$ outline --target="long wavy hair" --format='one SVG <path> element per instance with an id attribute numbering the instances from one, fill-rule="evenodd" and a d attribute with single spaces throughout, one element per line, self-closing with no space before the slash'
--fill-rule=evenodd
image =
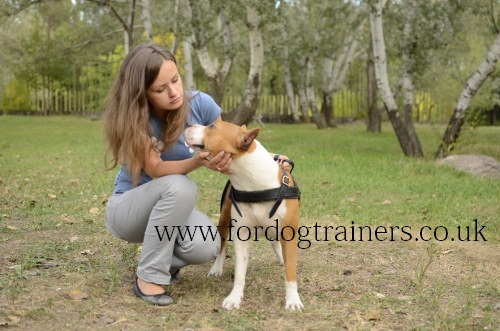
<path id="1" fill-rule="evenodd" d="M 152 109 L 146 97 L 146 92 L 158 76 L 161 67 L 165 60 L 172 61 L 177 65 L 176 59 L 172 53 L 155 44 L 148 43 L 139 45 L 129 52 L 122 63 L 119 73 L 107 97 L 103 128 L 107 144 L 105 158 L 105 166 L 108 171 L 119 165 L 124 165 L 133 176 L 133 186 L 137 184 L 144 161 L 147 146 L 151 146 L 152 129 L 150 125 L 150 116 Z M 159 119 L 163 124 L 165 129 L 161 138 L 165 146 L 165 150 L 174 144 L 182 133 L 184 129 L 189 109 L 189 99 L 184 91 L 182 106 L 177 110 L 162 112 L 163 116 Z"/>

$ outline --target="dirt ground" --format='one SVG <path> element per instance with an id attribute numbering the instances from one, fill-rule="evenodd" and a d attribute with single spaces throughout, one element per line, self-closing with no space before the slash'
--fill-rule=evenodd
<path id="1" fill-rule="evenodd" d="M 176 301 L 174 305 L 164 308 L 150 306 L 137 299 L 131 292 L 137 246 L 125 245 L 104 234 L 101 238 L 65 238 L 53 239 L 52 250 L 57 256 L 38 255 L 34 252 L 26 253 L 32 257 L 20 256 L 15 252 L 29 252 L 27 237 L 13 239 L 1 238 L 0 249 L 3 253 L 0 262 L 0 329 L 15 330 L 148 330 L 152 329 L 197 330 L 273 329 L 286 330 L 498 330 L 500 326 L 500 297 L 499 293 L 500 255 L 497 242 L 443 243 L 435 245 L 419 242 L 315 242 L 310 248 L 298 251 L 299 289 L 305 309 L 302 313 L 291 313 L 284 310 L 283 267 L 277 263 L 268 243 L 253 243 L 247 278 L 247 286 L 241 310 L 227 313 L 219 306 L 231 289 L 234 264 L 231 256 L 227 260 L 221 278 L 205 278 L 211 265 L 191 266 L 182 270 L 180 283 L 169 288 Z M 50 238 L 56 238 L 60 234 L 55 230 L 28 234 L 36 245 Z"/>

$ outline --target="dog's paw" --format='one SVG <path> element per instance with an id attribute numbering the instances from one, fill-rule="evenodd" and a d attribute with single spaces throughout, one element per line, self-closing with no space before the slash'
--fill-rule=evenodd
<path id="1" fill-rule="evenodd" d="M 218 255 L 210 270 L 207 275 L 207 277 L 214 276 L 220 276 L 222 275 L 224 262 L 225 254 L 222 254 Z"/>
<path id="2" fill-rule="evenodd" d="M 301 301 L 299 294 L 295 291 L 288 291 L 290 292 L 286 294 L 285 301 L 285 309 L 289 311 L 301 311 L 305 308 Z"/>
<path id="3" fill-rule="evenodd" d="M 225 298 L 222 304 L 222 307 L 227 310 L 231 310 L 238 309 L 240 308 L 241 298 L 240 296 L 230 295 L 229 296 Z"/>
<path id="4" fill-rule="evenodd" d="M 217 277 L 222 275 L 222 270 L 218 270 L 218 269 L 216 270 L 212 269 L 207 273 L 207 277 Z"/>
<path id="5" fill-rule="evenodd" d="M 302 311 L 304 308 L 304 306 L 300 300 L 299 298 L 298 301 L 294 300 L 287 300 L 286 304 L 285 305 L 285 309 L 289 311 Z"/>

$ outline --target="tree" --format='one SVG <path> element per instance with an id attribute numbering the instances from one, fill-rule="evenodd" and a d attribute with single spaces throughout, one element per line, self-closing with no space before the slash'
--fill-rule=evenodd
<path id="1" fill-rule="evenodd" d="M 383 27 L 382 13 L 387 1 L 388 0 L 370 0 L 370 23 L 371 27 L 375 67 L 377 86 L 384 104 L 390 120 L 404 154 L 408 156 L 412 156 L 423 157 L 423 152 L 419 143 L 417 144 L 418 139 L 414 130 L 410 130 L 407 126 L 398 108 L 394 95 L 391 90 L 388 77 L 386 56 Z"/>
<path id="2" fill-rule="evenodd" d="M 238 125 L 247 124 L 252 120 L 258 106 L 262 84 L 262 80 L 264 60 L 264 48 L 260 25 L 261 20 L 259 12 L 249 1 L 246 5 L 247 17 L 247 23 L 249 39 L 250 53 L 250 65 L 248 73 L 246 87 L 244 92 L 242 101 L 235 110 L 223 117 L 224 118 Z"/>
<path id="3" fill-rule="evenodd" d="M 222 3 L 214 7 L 215 13 L 212 12 L 209 4 L 204 1 L 189 0 L 189 5 L 191 12 L 192 36 L 187 36 L 188 40 L 190 39 L 206 78 L 209 83 L 209 89 L 208 93 L 212 96 L 217 104 L 221 105 L 224 95 L 224 88 L 225 82 L 231 68 L 234 55 L 232 48 L 231 35 L 228 21 Z M 208 33 L 213 30 L 209 27 L 213 17 L 217 22 L 218 35 L 222 38 L 222 65 L 218 66 L 218 56 L 220 52 L 214 51 L 215 57 L 212 56 L 209 50 L 209 39 Z"/>
<path id="4" fill-rule="evenodd" d="M 123 29 L 124 35 L 124 39 L 125 53 L 128 53 L 130 49 L 134 44 L 134 31 L 136 3 L 136 0 L 128 0 L 124 3 L 128 5 L 125 16 L 114 4 L 112 0 L 86 0 L 96 4 L 101 7 L 108 8 L 110 12 L 119 22 Z M 118 4 L 123 5 L 123 1 Z"/>
<path id="5" fill-rule="evenodd" d="M 363 35 L 365 24 L 365 13 L 358 8 L 360 7 L 347 1 L 335 1 L 333 2 L 328 2 L 326 7 L 317 4 L 319 13 L 317 15 L 320 22 L 318 29 L 321 37 L 323 50 L 321 52 L 323 67 L 321 73 L 323 77 L 323 82 L 321 91 L 322 95 L 321 113 L 325 119 L 326 123 L 329 127 L 336 127 L 336 123 L 333 100 L 336 93 L 343 87 L 345 79 L 353 61 L 360 55 L 364 53 L 359 47 L 360 40 L 364 39 Z"/>
<path id="6" fill-rule="evenodd" d="M 469 77 L 461 94 L 460 95 L 441 142 L 435 155 L 436 158 L 443 158 L 447 153 L 453 149 L 453 146 L 459 137 L 464 120 L 467 113 L 468 106 L 476 93 L 490 75 L 495 71 L 496 65 L 500 58 L 500 32 L 498 32 L 483 61 L 475 72 Z"/>
<path id="7" fill-rule="evenodd" d="M 367 93 L 368 115 L 367 131 L 374 133 L 380 133 L 381 131 L 382 116 L 381 112 L 378 108 L 377 101 L 377 86 L 375 72 L 375 68 L 373 50 L 373 43 L 370 37 L 369 46 L 367 60 Z"/>

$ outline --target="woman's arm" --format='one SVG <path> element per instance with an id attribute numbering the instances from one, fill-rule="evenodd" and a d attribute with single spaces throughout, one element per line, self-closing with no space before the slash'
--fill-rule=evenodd
<path id="1" fill-rule="evenodd" d="M 202 166 L 204 166 L 212 170 L 227 174 L 231 174 L 230 166 L 231 164 L 231 158 L 229 153 L 221 152 L 211 159 L 208 152 L 201 152 L 195 157 L 183 160 L 175 161 L 164 161 L 152 147 L 149 142 L 146 150 L 144 170 L 147 174 L 153 178 L 174 174 L 186 174 Z"/>

